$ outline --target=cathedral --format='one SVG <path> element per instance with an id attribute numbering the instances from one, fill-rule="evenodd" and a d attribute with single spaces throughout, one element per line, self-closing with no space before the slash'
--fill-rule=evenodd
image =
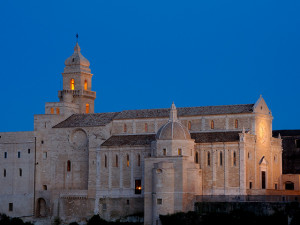
<path id="1" fill-rule="evenodd" d="M 263 201 L 268 197 L 268 201 L 276 201 L 283 196 L 288 199 L 299 194 L 300 175 L 282 174 L 282 139 L 279 133 L 273 137 L 272 132 L 272 114 L 262 96 L 253 104 L 189 107 L 177 108 L 173 102 L 169 108 L 159 109 L 129 110 L 107 113 L 94 113 L 94 101 L 97 93 L 92 90 L 92 75 L 89 62 L 82 54 L 77 42 L 73 53 L 65 62 L 65 68 L 62 74 L 63 90 L 58 91 L 59 102 L 49 102 L 45 104 L 45 114 L 34 116 L 34 131 L 24 132 L 0 132 L 0 213 L 5 213 L 10 216 L 51 218 L 57 216 L 66 221 L 80 221 L 97 214 L 107 220 L 114 220 L 131 215 L 144 214 L 144 225 L 160 225 L 159 215 L 190 211 L 194 209 L 195 202 L 208 201 Z"/>

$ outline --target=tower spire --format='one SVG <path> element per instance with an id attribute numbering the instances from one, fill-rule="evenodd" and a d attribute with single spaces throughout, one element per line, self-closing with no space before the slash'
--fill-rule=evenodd
<path id="1" fill-rule="evenodd" d="M 79 37 L 78 33 L 76 33 L 76 43 L 78 43 L 78 39 Z"/>
<path id="2" fill-rule="evenodd" d="M 170 112 L 170 116 L 169 121 L 176 122 L 174 121 L 178 121 L 177 114 L 177 110 L 175 105 L 173 101 L 172 104 Z"/>

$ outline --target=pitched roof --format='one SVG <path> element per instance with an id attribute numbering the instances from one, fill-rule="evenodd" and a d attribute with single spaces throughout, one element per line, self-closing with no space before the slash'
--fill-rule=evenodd
<path id="1" fill-rule="evenodd" d="M 179 117 L 185 116 L 208 115 L 232 114 L 249 113 L 253 112 L 253 108 L 254 104 L 246 104 L 242 105 L 235 105 L 213 106 L 191 107 L 187 107 L 177 108 Z M 170 108 L 166 109 L 155 109 L 133 110 L 126 110 L 119 113 L 114 119 L 124 119 L 145 118 L 168 117 L 169 117 Z"/>
<path id="2" fill-rule="evenodd" d="M 74 114 L 65 120 L 58 124 L 53 127 L 54 128 L 59 128 L 78 127 L 89 127 L 104 126 L 113 120 L 113 118 L 119 113 L 95 113 L 93 114 Z"/>
<path id="3" fill-rule="evenodd" d="M 239 141 L 239 133 L 241 133 L 241 131 L 228 131 L 226 132 L 214 132 L 196 133 L 191 133 L 191 137 L 193 140 L 194 138 L 196 143 L 202 143 L 221 142 L 234 142 Z"/>
<path id="4" fill-rule="evenodd" d="M 74 114 L 65 120 L 53 127 L 54 128 L 82 127 L 90 127 L 103 126 L 107 124 L 113 120 L 130 119 L 149 118 L 169 118 L 170 109 L 168 108 L 166 109 L 154 109 L 132 110 L 127 110 L 119 112 L 105 113 L 81 114 Z M 179 117 L 189 116 L 206 115 L 234 114 L 249 113 L 253 112 L 253 108 L 254 104 L 246 104 L 242 105 L 235 105 L 213 106 L 191 107 L 187 107 L 177 108 Z"/>
<path id="5" fill-rule="evenodd" d="M 149 134 L 147 135 L 120 135 L 112 136 L 103 143 L 102 144 L 101 146 L 138 146 L 142 145 L 142 146 L 151 144 L 151 142 L 155 140 L 155 134 Z"/>
<path id="6" fill-rule="evenodd" d="M 153 134 L 147 134 L 145 135 L 140 134 L 136 135 L 118 135 L 112 136 L 104 142 L 101 146 L 141 146 L 150 145 L 152 141 L 156 140 L 155 136 L 157 135 Z M 194 138 L 196 143 L 201 143 L 222 142 L 235 142 L 239 141 L 239 135 L 240 131 L 231 131 L 229 132 L 215 132 L 191 133 L 191 137 L 193 140 Z"/>

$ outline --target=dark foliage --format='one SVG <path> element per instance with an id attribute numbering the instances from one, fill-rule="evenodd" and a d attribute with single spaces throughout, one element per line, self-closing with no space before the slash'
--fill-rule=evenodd
<path id="1" fill-rule="evenodd" d="M 190 225 L 218 225 L 222 224 L 239 225 L 243 224 L 244 225 L 263 225 L 267 224 L 278 225 L 287 225 L 288 223 L 287 215 L 283 214 L 285 213 L 278 212 L 270 216 L 257 216 L 253 213 L 240 210 L 236 210 L 238 211 L 233 211 L 229 213 L 209 213 L 205 215 L 201 215 L 195 212 L 182 213 L 178 213 L 170 215 L 160 215 L 160 219 L 163 225 L 183 225 L 181 224 Z M 300 224 L 296 220 L 296 216 L 295 218 L 296 224 Z"/>
<path id="2" fill-rule="evenodd" d="M 72 222 L 70 223 L 68 224 L 70 225 L 80 225 L 76 222 Z"/>
<path id="3" fill-rule="evenodd" d="M 33 225 L 32 223 L 28 222 L 24 223 L 23 220 L 22 220 L 19 218 L 11 218 L 4 214 L 0 214 L 0 225 Z"/>
<path id="4" fill-rule="evenodd" d="M 144 223 L 139 223 L 123 222 L 108 222 L 100 217 L 99 215 L 95 215 L 89 219 L 87 225 L 141 225 Z"/>

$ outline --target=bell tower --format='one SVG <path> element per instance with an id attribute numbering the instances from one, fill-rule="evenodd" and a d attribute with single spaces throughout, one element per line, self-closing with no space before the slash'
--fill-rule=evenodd
<path id="1" fill-rule="evenodd" d="M 90 65 L 89 61 L 81 54 L 79 45 L 77 41 L 74 49 L 74 53 L 70 57 L 65 60 L 65 66 L 63 74 L 62 72 L 63 80 L 63 90 L 59 91 L 58 95 L 60 102 L 70 104 L 76 104 L 78 107 L 78 113 L 94 113 L 94 101 L 96 97 L 96 92 L 91 91 L 92 85 L 92 77 L 93 75 L 89 67 Z"/>

